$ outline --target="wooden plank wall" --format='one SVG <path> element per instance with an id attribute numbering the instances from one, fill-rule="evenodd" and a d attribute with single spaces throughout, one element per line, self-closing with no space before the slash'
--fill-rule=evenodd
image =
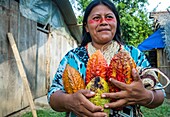
<path id="1" fill-rule="evenodd" d="M 170 78 L 170 62 L 167 61 L 167 57 L 165 51 L 162 49 L 157 49 L 157 60 L 158 68 L 162 71 Z M 170 99 L 170 84 L 165 90 L 167 97 L 168 98 Z M 166 80 L 161 76 L 159 76 L 161 83 L 164 84 L 166 83 Z"/>
<path id="2" fill-rule="evenodd" d="M 18 43 L 18 20 L 17 22 L 18 16 L 19 15 L 17 12 L 18 8 L 18 4 L 15 2 L 7 0 L 8 1 L 3 1 L 0 3 L 4 6 L 0 6 L 0 19 L 1 17 L 0 24 L 0 33 L 1 31 L 0 38 L 0 45 L 1 50 L 0 52 L 2 53 L 0 57 L 1 62 L 0 63 L 0 94 L 1 92 L 0 99 L 1 103 L 2 101 L 0 108 L 0 116 L 3 116 L 15 111 L 19 109 L 25 105 L 25 106 L 29 104 L 27 103 L 26 99 L 26 96 L 24 92 L 23 93 L 24 87 L 23 89 L 22 81 L 19 75 L 19 74 L 12 50 L 10 46 L 7 38 L 7 34 L 8 32 L 12 32 L 17 40 L 16 40 Z"/>
<path id="3" fill-rule="evenodd" d="M 47 80 L 47 59 L 50 63 L 49 69 L 51 80 L 53 79 L 55 73 L 59 63 L 61 59 L 65 54 L 69 50 L 74 47 L 78 47 L 76 41 L 67 33 L 62 28 L 57 30 L 58 33 L 54 33 L 58 35 L 52 36 L 50 43 L 48 43 L 48 33 L 43 32 L 37 29 L 37 22 L 24 18 L 19 12 L 19 7 L 18 3 L 14 0 L 2 0 L 0 3 L 0 61 L 0 117 L 6 116 L 12 113 L 22 109 L 28 106 L 28 102 L 24 87 L 19 73 L 13 53 L 7 38 L 7 33 L 10 32 L 12 33 L 16 42 L 17 47 L 19 51 L 30 86 L 32 94 L 34 99 L 46 95 L 48 88 L 50 84 Z M 47 50 L 49 46 L 50 50 L 50 54 Z"/>
<path id="4" fill-rule="evenodd" d="M 71 49 L 77 47 L 77 44 L 76 43 L 71 36 L 69 36 L 68 32 L 67 34 L 64 28 L 61 28 L 53 31 L 52 30 L 52 35 L 50 47 L 51 62 L 49 63 L 51 64 L 50 67 L 50 82 L 52 82 L 54 76 L 57 70 L 59 64 L 64 55 Z"/>
<path id="5" fill-rule="evenodd" d="M 0 18 L 1 16 L 0 25 L 0 37 L 0 48 L 1 48 L 0 52 L 2 53 L 0 57 L 0 72 L 1 70 L 0 78 L 1 76 L 0 83 L 0 91 L 1 93 L 0 98 L 0 102 L 1 100 L 2 104 L 0 107 L 0 116 L 5 116 L 21 109 L 28 106 L 28 102 L 26 94 L 24 91 L 25 90 L 20 76 L 19 73 L 13 53 L 7 38 L 7 33 L 10 32 L 13 34 L 19 51 L 21 56 L 24 67 L 28 78 L 33 96 L 35 99 L 35 86 L 36 62 L 36 45 L 36 33 L 37 28 L 36 25 L 37 23 L 33 21 L 27 19 L 21 16 L 19 12 L 19 8 L 18 3 L 13 0 L 7 0 L 1 2 L 0 11 Z"/>
<path id="6" fill-rule="evenodd" d="M 37 97 L 44 96 L 46 93 L 47 95 L 47 89 L 46 84 L 47 86 L 46 82 L 47 84 L 46 79 L 46 63 L 47 55 L 46 57 L 47 53 L 47 46 L 48 34 L 41 31 L 37 30 L 37 50 L 36 54 L 37 52 L 36 56 L 37 54 L 36 67 L 36 74 L 35 85 L 36 83 L 35 88 L 35 94 L 36 92 L 35 96 Z"/>

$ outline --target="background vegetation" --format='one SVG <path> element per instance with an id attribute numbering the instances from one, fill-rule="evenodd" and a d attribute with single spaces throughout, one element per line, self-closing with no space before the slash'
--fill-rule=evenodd
<path id="1" fill-rule="evenodd" d="M 148 4 L 148 0 L 112 0 L 115 5 L 116 6 L 119 13 L 121 23 L 122 37 L 122 38 L 125 42 L 125 43 L 136 46 L 139 44 L 150 35 L 153 33 L 152 24 L 150 19 L 149 21 L 149 14 L 146 9 L 146 7 Z M 76 10 L 77 11 L 79 11 L 79 13 L 77 17 L 79 25 L 80 24 L 82 24 L 82 18 L 86 7 L 92 0 L 70 0 L 73 6 Z"/>

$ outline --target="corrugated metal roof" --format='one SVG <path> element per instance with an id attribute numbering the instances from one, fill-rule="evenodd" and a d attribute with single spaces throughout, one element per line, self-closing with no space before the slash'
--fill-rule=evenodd
<path id="1" fill-rule="evenodd" d="M 167 11 L 161 11 L 159 12 L 150 12 L 150 14 L 149 18 L 153 18 L 158 19 L 159 16 L 162 15 L 166 15 L 170 13 Z"/>
<path id="2" fill-rule="evenodd" d="M 71 5 L 69 1 L 70 0 L 53 0 L 54 4 L 55 2 L 56 4 L 60 10 L 62 14 L 66 24 L 67 24 L 68 27 L 72 35 L 78 42 L 79 43 L 81 43 L 81 32 L 79 26 L 77 24 L 77 20 Z"/>

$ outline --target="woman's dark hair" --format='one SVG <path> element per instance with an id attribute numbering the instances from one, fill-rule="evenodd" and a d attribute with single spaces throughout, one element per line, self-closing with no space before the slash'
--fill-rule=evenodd
<path id="1" fill-rule="evenodd" d="M 85 25 L 86 27 L 88 17 L 93 8 L 98 5 L 102 4 L 106 6 L 115 14 L 117 21 L 117 27 L 115 35 L 113 39 L 114 41 L 115 39 L 118 43 L 122 43 L 121 38 L 120 23 L 120 21 L 118 13 L 114 4 L 109 0 L 93 0 L 87 7 L 84 14 L 83 23 L 82 37 L 83 39 L 81 45 L 82 46 L 86 46 L 88 42 L 91 42 L 92 40 L 90 35 L 87 31 L 86 33 Z"/>

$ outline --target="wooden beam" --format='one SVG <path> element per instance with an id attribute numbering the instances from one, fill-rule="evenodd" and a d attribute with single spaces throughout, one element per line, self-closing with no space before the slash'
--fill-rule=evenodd
<path id="1" fill-rule="evenodd" d="M 31 109 L 33 116 L 33 117 L 37 117 L 37 115 L 35 107 L 33 100 L 33 99 L 29 85 L 25 71 L 22 63 L 21 58 L 16 45 L 14 38 L 12 34 L 13 33 L 8 33 L 7 35 L 12 49 L 14 54 L 15 59 L 18 67 L 19 72 L 23 82 L 24 86 L 28 99 Z"/>
<path id="2" fill-rule="evenodd" d="M 156 49 L 157 55 L 157 68 L 161 69 L 160 68 L 160 65 L 162 65 L 160 62 L 161 58 L 160 60 L 161 55 L 160 57 L 160 51 L 161 53 L 160 49 Z M 160 81 L 160 74 L 158 72 L 158 78 Z"/>
<path id="3" fill-rule="evenodd" d="M 50 52 L 51 38 L 52 38 L 51 35 L 52 35 L 51 32 L 48 34 L 48 38 L 46 48 L 47 48 L 46 51 L 47 55 L 46 53 L 46 87 L 47 93 L 50 87 L 50 66 L 51 56 Z"/>

